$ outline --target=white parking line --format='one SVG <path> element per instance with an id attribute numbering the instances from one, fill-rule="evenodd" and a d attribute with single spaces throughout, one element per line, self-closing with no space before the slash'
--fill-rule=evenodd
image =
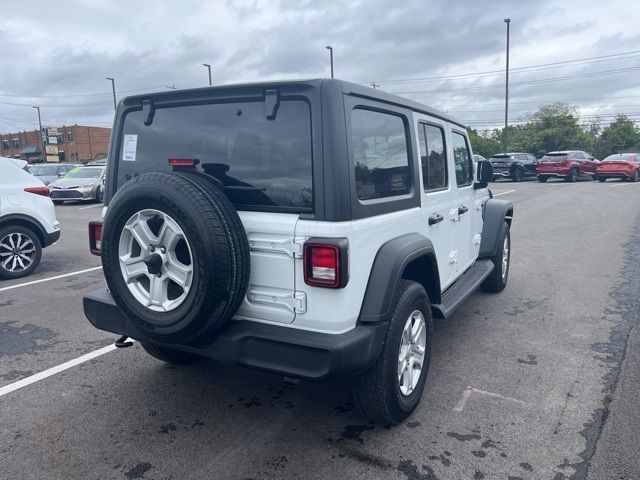
<path id="1" fill-rule="evenodd" d="M 517 191 L 515 190 L 510 190 L 508 191 L 502 192 L 494 194 L 493 195 L 494 197 L 502 195 L 511 193 Z"/>
<path id="2" fill-rule="evenodd" d="M 81 207 L 78 209 L 81 210 L 92 208 L 99 207 L 103 207 L 103 204 L 95 204 L 97 205 L 93 205 Z"/>
<path id="3" fill-rule="evenodd" d="M 112 344 L 107 346 L 51 368 L 0 388 L 0 397 L 51 376 L 78 365 L 117 349 L 113 343 Z"/>
<path id="4" fill-rule="evenodd" d="M 615 185 L 610 185 L 610 187 L 618 187 L 632 185 L 638 185 L 634 182 L 620 182 L 622 183 L 613 184 Z"/>
<path id="5" fill-rule="evenodd" d="M 1 292 L 21 287 L 37 284 L 45 282 L 59 279 L 71 276 L 98 270 L 102 269 L 102 266 L 98 266 L 74 272 L 72 272 L 55 276 L 23 283 L 0 288 L 0 292 Z"/>

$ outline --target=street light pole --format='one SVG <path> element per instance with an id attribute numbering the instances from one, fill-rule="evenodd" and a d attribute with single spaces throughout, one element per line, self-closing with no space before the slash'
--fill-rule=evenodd
<path id="1" fill-rule="evenodd" d="M 509 52 L 510 30 L 510 17 L 503 20 L 507 26 L 506 49 L 506 72 L 505 95 L 505 114 L 504 147 L 504 153 L 506 154 L 508 150 L 508 111 L 509 89 Z"/>
<path id="2" fill-rule="evenodd" d="M 212 86 L 211 66 L 208 64 L 203 63 L 202 65 L 206 67 L 208 70 L 209 86 Z"/>
<path id="3" fill-rule="evenodd" d="M 116 94 L 115 89 L 115 83 L 114 78 L 110 77 L 106 77 L 106 79 L 111 81 L 112 87 L 113 98 L 114 110 L 117 110 Z"/>
<path id="4" fill-rule="evenodd" d="M 46 159 L 46 157 L 43 134 L 42 127 L 41 116 L 40 107 L 38 106 L 34 106 L 31 108 L 37 109 L 38 114 L 39 130 L 39 135 L 38 135 L 40 142 L 42 148 L 41 153 Z"/>
<path id="5" fill-rule="evenodd" d="M 330 54 L 330 60 L 331 74 L 331 78 L 334 78 L 334 67 L 333 52 L 333 48 L 330 46 L 326 46 L 325 48 L 329 50 Z"/>

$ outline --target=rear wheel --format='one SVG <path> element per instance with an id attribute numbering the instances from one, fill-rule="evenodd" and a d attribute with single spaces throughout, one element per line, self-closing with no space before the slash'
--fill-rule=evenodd
<path id="1" fill-rule="evenodd" d="M 546 182 L 548 179 L 548 177 L 547 176 L 539 175 L 538 177 L 538 181 L 542 183 Z"/>
<path id="2" fill-rule="evenodd" d="M 601 182 L 605 182 L 606 180 L 606 178 L 604 177 L 598 177 L 598 181 Z"/>
<path id="3" fill-rule="evenodd" d="M 483 290 L 494 293 L 502 291 L 506 286 L 508 279 L 510 263 L 510 229 L 508 224 L 504 221 L 500 239 L 500 246 L 494 256 L 490 258 L 494 265 L 494 269 L 490 275 L 486 278 L 481 286 Z"/>
<path id="4" fill-rule="evenodd" d="M 186 364 L 194 362 L 201 359 L 199 356 L 186 352 L 165 347 L 155 344 L 147 342 L 141 342 L 143 349 L 153 357 L 162 361 L 173 364 Z"/>
<path id="5" fill-rule="evenodd" d="M 520 182 L 522 179 L 524 173 L 521 168 L 520 169 L 519 167 L 515 169 L 512 174 L 511 177 L 514 182 Z"/>
<path id="6" fill-rule="evenodd" d="M 24 277 L 30 275 L 40 263 L 42 252 L 41 245 L 37 235 L 30 229 L 20 225 L 9 225 L 0 228 L 0 278 L 13 279 Z"/>
<path id="7" fill-rule="evenodd" d="M 635 182 L 640 182 L 640 169 L 636 169 L 634 173 L 633 180 Z"/>
<path id="8" fill-rule="evenodd" d="M 354 379 L 353 388 L 354 402 L 363 415 L 370 420 L 385 424 L 398 424 L 409 416 L 419 403 L 425 385 L 430 359 L 433 324 L 429 299 L 422 285 L 414 281 L 401 280 L 396 295 L 395 305 L 381 354 L 374 365 Z"/>
<path id="9" fill-rule="evenodd" d="M 578 168 L 574 167 L 570 170 L 570 174 L 566 177 L 565 181 L 573 183 L 577 182 L 578 178 L 579 178 L 580 172 Z"/>

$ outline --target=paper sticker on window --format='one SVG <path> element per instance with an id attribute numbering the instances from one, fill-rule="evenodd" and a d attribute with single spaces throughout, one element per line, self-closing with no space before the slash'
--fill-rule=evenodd
<path id="1" fill-rule="evenodd" d="M 138 136 L 137 134 L 124 134 L 123 150 L 122 159 L 124 161 L 135 161 L 136 159 L 137 144 Z"/>

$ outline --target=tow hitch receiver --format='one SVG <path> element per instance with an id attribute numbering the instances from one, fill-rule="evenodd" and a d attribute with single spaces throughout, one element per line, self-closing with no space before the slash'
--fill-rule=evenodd
<path id="1" fill-rule="evenodd" d="M 115 341 L 115 347 L 120 348 L 125 348 L 129 347 L 133 345 L 133 341 L 127 341 L 128 337 L 127 335 L 123 335 Z"/>

